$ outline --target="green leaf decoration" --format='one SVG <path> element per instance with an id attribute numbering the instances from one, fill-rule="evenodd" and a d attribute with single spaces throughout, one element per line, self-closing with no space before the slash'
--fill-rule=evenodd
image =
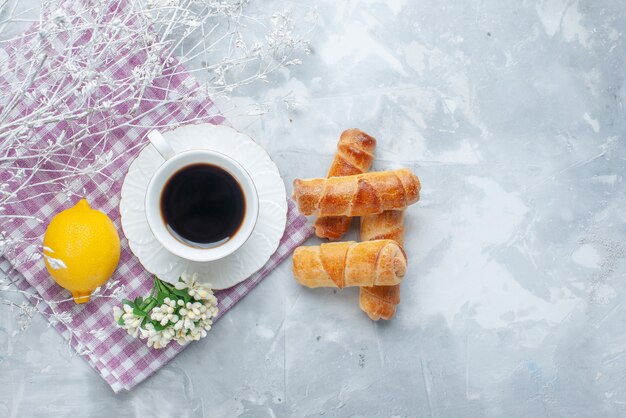
<path id="1" fill-rule="evenodd" d="M 167 328 L 169 326 L 167 325 L 163 326 L 158 322 L 154 321 L 153 324 L 156 331 L 161 331 Z"/>
<path id="2" fill-rule="evenodd" d="M 144 309 L 146 313 L 149 313 L 157 304 L 157 300 L 155 299 L 149 300 L 151 301 L 146 300 L 147 303 L 148 301 L 147 305 Z"/>
<path id="3" fill-rule="evenodd" d="M 133 310 L 133 314 L 140 317 L 146 317 L 148 313 L 142 310 L 137 307 L 134 307 Z"/>
<path id="4" fill-rule="evenodd" d="M 189 302 L 192 299 L 190 295 L 189 294 L 187 289 L 177 289 L 175 288 L 171 291 L 180 298 L 182 298 L 185 302 L 185 303 Z"/>
<path id="5" fill-rule="evenodd" d="M 159 292 L 156 297 L 157 305 L 160 306 L 164 303 L 164 300 L 168 295 L 161 292 Z"/>

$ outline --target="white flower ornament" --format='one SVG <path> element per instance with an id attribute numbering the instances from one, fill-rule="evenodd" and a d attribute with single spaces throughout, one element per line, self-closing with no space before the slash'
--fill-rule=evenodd
<path id="1" fill-rule="evenodd" d="M 119 327 L 126 329 L 130 336 L 146 340 L 147 345 L 156 349 L 165 348 L 173 340 L 182 346 L 191 341 L 196 341 L 206 336 L 213 323 L 213 319 L 218 315 L 217 299 L 214 295 L 210 285 L 198 283 L 196 274 L 192 275 L 184 274 L 174 286 L 155 277 L 153 290 L 145 300 L 139 296 L 134 301 L 126 300 L 122 301 L 122 308 L 115 306 L 113 310 L 113 316 Z"/>

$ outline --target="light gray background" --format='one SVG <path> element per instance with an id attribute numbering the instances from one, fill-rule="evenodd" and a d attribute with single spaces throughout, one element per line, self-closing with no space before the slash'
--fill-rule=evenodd
<path id="1" fill-rule="evenodd" d="M 276 75 L 268 85 L 257 86 L 230 103 L 221 103 L 234 124 L 267 148 L 289 185 L 295 177 L 324 176 L 341 130 L 357 126 L 379 139 L 375 169 L 409 166 L 420 176 L 424 187 L 421 201 L 406 212 L 406 247 L 411 269 L 402 286 L 402 301 L 396 318 L 388 323 L 370 321 L 358 308 L 358 290 L 309 290 L 295 284 L 287 261 L 217 324 L 208 338 L 189 347 L 170 364 L 132 392 L 116 395 L 39 315 L 26 332 L 16 334 L 15 312 L 0 306 L 0 416 L 320 416 L 533 416 L 622 416 L 626 415 L 626 279 L 625 111 L 626 3 L 616 0 L 478 1 L 324 1 L 317 4 L 318 26 L 309 36 L 313 53 L 299 66 Z M 239 117 L 250 102 L 264 102 L 270 112 L 264 116 Z M 268 8 L 299 7 L 295 2 L 263 2 Z"/>

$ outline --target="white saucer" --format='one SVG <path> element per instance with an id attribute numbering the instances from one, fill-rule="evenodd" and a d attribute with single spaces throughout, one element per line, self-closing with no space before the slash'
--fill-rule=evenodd
<path id="1" fill-rule="evenodd" d="M 148 225 L 145 213 L 144 200 L 150 178 L 164 160 L 152 145 L 147 145 L 130 166 L 122 187 L 120 206 L 122 228 L 132 251 L 148 271 L 169 282 L 175 283 L 183 272 L 198 273 L 199 280 L 211 284 L 214 289 L 224 289 L 238 284 L 260 269 L 276 250 L 286 227 L 287 208 L 286 190 L 278 169 L 265 150 L 246 135 L 226 126 L 206 124 L 182 126 L 163 134 L 176 152 L 194 149 L 206 149 L 220 152 L 236 160 L 246 169 L 253 179 L 259 196 L 259 214 L 255 228 L 250 237 L 235 253 L 219 260 L 203 263 L 186 260 L 169 252 L 157 241 Z"/>

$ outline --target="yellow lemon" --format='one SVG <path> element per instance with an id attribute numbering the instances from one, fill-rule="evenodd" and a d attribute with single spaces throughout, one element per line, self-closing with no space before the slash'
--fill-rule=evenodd
<path id="1" fill-rule="evenodd" d="M 109 279 L 117 266 L 120 255 L 120 240 L 114 225 L 107 215 L 100 211 L 91 209 L 87 201 L 83 198 L 76 205 L 57 214 L 51 221 L 45 233 L 43 244 L 45 264 L 49 273 L 59 285 L 71 292 L 77 304 L 89 302 L 91 293 Z"/>

